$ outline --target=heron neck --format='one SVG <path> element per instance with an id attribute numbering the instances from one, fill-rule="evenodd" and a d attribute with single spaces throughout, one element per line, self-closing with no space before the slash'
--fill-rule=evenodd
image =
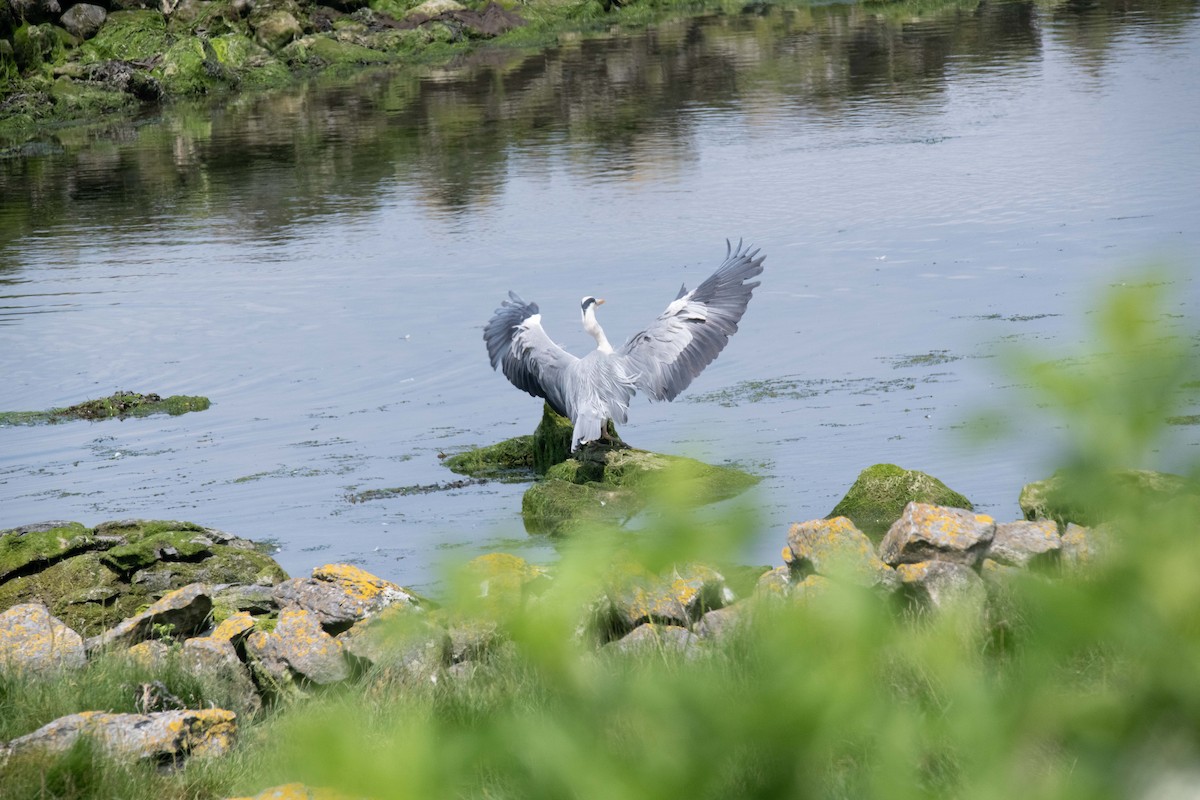
<path id="1" fill-rule="evenodd" d="M 595 317 L 590 308 L 583 318 L 583 325 L 586 331 L 594 337 L 597 343 L 597 347 L 600 352 L 609 353 L 614 352 L 601 327 Z"/>

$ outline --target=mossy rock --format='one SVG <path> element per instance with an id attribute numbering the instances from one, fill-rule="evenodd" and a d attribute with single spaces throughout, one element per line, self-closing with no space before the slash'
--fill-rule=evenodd
<path id="1" fill-rule="evenodd" d="M 29 72 L 39 69 L 43 64 L 53 63 L 61 58 L 64 52 L 64 40 L 51 24 L 32 25 L 25 23 L 14 31 L 12 42 L 13 57 L 20 71 Z"/>
<path id="2" fill-rule="evenodd" d="M 528 489 L 522 500 L 522 512 L 527 532 L 562 535 L 596 522 L 621 523 L 643 508 L 653 491 L 674 490 L 701 505 L 718 502 L 738 495 L 758 482 L 758 478 L 734 468 L 713 466 L 689 458 L 665 455 L 629 448 L 609 448 L 601 445 L 583 447 L 575 456 L 550 468 L 543 479 Z"/>
<path id="3" fill-rule="evenodd" d="M 934 505 L 973 510 L 973 506 L 967 498 L 951 489 L 935 477 L 916 470 L 907 470 L 893 464 L 876 464 L 862 471 L 846 494 L 825 518 L 830 519 L 840 516 L 849 518 L 862 531 L 878 542 L 901 515 L 905 506 L 911 501 Z"/>
<path id="4" fill-rule="evenodd" d="M 161 64 L 155 69 L 155 75 L 161 82 L 166 94 L 173 96 L 199 95 L 236 88 L 263 88 L 286 85 L 292 78 L 290 71 L 263 47 L 241 33 L 231 32 L 213 38 L 188 37 L 180 39 L 164 54 Z"/>
<path id="5" fill-rule="evenodd" d="M 290 64 L 298 68 L 325 68 L 389 63 L 392 59 L 391 55 L 349 42 L 344 42 L 322 35 L 310 35 L 292 42 L 280 51 L 281 56 Z"/>
<path id="6" fill-rule="evenodd" d="M 281 567 L 251 542 L 188 522 L 130 520 L 105 523 L 91 530 L 78 523 L 51 523 L 0 532 L 0 610 L 24 602 L 41 602 L 68 625 L 84 635 L 97 633 L 129 616 L 167 592 L 192 583 L 275 584 L 287 578 Z"/>
<path id="7" fill-rule="evenodd" d="M 548 478 L 534 484 L 522 497 L 522 514 L 527 532 L 534 534 L 567 535 L 593 524 L 619 524 L 638 513 L 645 505 L 645 496 L 631 488 L 611 487 L 596 483 L 579 484 L 557 478 Z"/>
<path id="8" fill-rule="evenodd" d="M 64 408 L 56 408 L 46 411 L 24 412 L 0 412 L 0 425 L 7 424 L 11 425 L 53 423 L 76 419 L 95 420 L 114 417 L 146 416 L 156 414 L 178 415 L 189 412 L 206 410 L 211 404 L 208 398 L 200 396 L 187 396 L 177 395 L 163 398 L 153 393 L 118 392 L 110 396 L 88 401 Z"/>
<path id="9" fill-rule="evenodd" d="M 82 63 L 96 63 L 114 60 L 127 61 L 138 61 L 150 59 L 166 51 L 170 44 L 163 15 L 159 11 L 145 10 L 125 10 L 110 13 L 97 35 L 83 44 L 80 49 Z"/>
<path id="10" fill-rule="evenodd" d="M 553 411 L 548 404 L 544 404 L 542 418 L 533 435 L 515 437 L 490 446 L 472 449 L 446 458 L 445 464 L 454 472 L 476 478 L 516 481 L 532 480 L 534 473 L 545 474 L 552 467 L 569 459 L 573 428 L 570 421 Z M 622 443 L 610 420 L 607 433 L 612 442 Z"/>
<path id="11" fill-rule="evenodd" d="M 475 478 L 515 482 L 532 480 L 534 476 L 534 436 L 526 435 L 505 440 L 493 445 L 473 449 L 447 457 L 443 463 L 453 472 Z"/>
<path id="12" fill-rule="evenodd" d="M 1026 520 L 1050 519 L 1063 526 L 1069 523 L 1090 527 L 1113 521 L 1115 514 L 1133 512 L 1147 505 L 1158 505 L 1185 497 L 1200 498 L 1200 486 L 1179 475 L 1148 470 L 1124 470 L 1102 475 L 1076 475 L 1067 470 L 1060 470 L 1047 479 L 1026 484 L 1021 490 L 1019 503 Z"/>

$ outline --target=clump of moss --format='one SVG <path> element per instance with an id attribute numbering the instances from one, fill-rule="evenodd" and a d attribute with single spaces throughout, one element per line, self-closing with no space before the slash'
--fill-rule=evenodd
<path id="1" fill-rule="evenodd" d="M 870 537 L 880 539 L 901 515 L 908 502 L 918 502 L 955 508 L 973 509 L 971 502 L 964 496 L 948 487 L 940 480 L 923 472 L 905 469 L 893 464 L 876 464 L 862 471 L 855 482 L 826 518 L 845 516 Z"/>
<path id="2" fill-rule="evenodd" d="M 472 477 L 514 482 L 530 480 L 534 477 L 534 436 L 526 435 L 502 441 L 494 445 L 473 449 L 447 457 L 444 462 L 446 466 L 456 473 Z"/>
<path id="3" fill-rule="evenodd" d="M 61 422 L 74 419 L 96 420 L 117 417 L 144 416 L 163 413 L 173 415 L 206 410 L 211 404 L 207 397 L 175 395 L 164 398 L 154 393 L 118 392 L 110 396 L 86 401 L 72 406 L 35 412 L 0 412 L 0 424 L 19 425 Z"/>

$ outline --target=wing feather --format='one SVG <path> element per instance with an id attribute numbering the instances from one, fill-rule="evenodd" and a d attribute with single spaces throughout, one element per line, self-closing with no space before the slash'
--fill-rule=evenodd
<path id="1" fill-rule="evenodd" d="M 735 250 L 727 240 L 727 257 L 715 272 L 690 293 L 684 290 L 650 326 L 633 336 L 618 352 L 626 358 L 630 372 L 636 375 L 636 386 L 654 400 L 672 400 L 690 384 L 718 355 L 736 331 L 758 281 L 749 282 L 762 272 L 765 256 L 758 256 L 759 249 L 743 248 L 741 240 Z"/>
<path id="2" fill-rule="evenodd" d="M 570 417 L 570 404 L 566 384 L 567 368 L 578 359 L 553 342 L 542 327 L 537 303 L 525 303 L 516 293 L 509 291 L 509 300 L 503 301 L 485 327 L 483 335 L 492 367 L 499 368 L 514 386 L 535 396 L 544 398 L 558 414 Z"/>

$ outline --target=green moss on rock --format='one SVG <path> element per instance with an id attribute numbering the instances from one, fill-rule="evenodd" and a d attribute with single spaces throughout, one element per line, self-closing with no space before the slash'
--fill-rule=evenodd
<path id="1" fill-rule="evenodd" d="M 52 523 L 0 532 L 0 609 L 22 602 L 42 602 L 51 612 L 80 633 L 93 634 L 141 610 L 165 593 L 191 583 L 274 584 L 288 577 L 276 562 L 250 542 L 188 522 L 131 520 L 105 523 L 91 530 L 78 523 Z"/>
<path id="2" fill-rule="evenodd" d="M 758 482 L 758 478 L 734 468 L 709 465 L 692 459 L 627 448 L 586 447 L 573 457 L 550 468 L 544 480 L 532 485 L 522 499 L 522 512 L 527 531 L 534 533 L 566 534 L 582 526 L 599 522 L 620 523 L 643 509 L 652 492 L 673 489 L 702 505 L 734 497 Z"/>
<path id="3" fill-rule="evenodd" d="M 110 13 L 97 35 L 83 44 L 80 49 L 82 63 L 93 63 L 113 60 L 128 61 L 137 61 L 150 59 L 166 51 L 170 44 L 163 15 L 157 11 L 145 10 L 125 10 Z"/>
<path id="4" fill-rule="evenodd" d="M 1071 471 L 1060 470 L 1047 479 L 1026 484 L 1021 490 L 1019 503 L 1026 520 L 1050 519 L 1063 526 L 1069 523 L 1090 527 L 1113 521 L 1115 515 L 1132 511 L 1149 504 L 1157 505 L 1185 497 L 1200 498 L 1200 487 L 1179 475 L 1148 470 L 1121 470 L 1104 476 L 1090 475 L 1074 475 Z"/>
<path id="5" fill-rule="evenodd" d="M 129 392 L 118 392 L 111 396 L 87 401 L 68 407 L 35 412 L 0 412 L 0 425 L 11 425 L 53 423 L 74 419 L 94 420 L 115 417 L 144 416 L 163 413 L 173 415 L 205 410 L 211 405 L 209 399 L 201 396 L 185 396 L 179 395 L 163 398 L 154 393 L 144 394 Z"/>
<path id="6" fill-rule="evenodd" d="M 469 450 L 446 458 L 443 463 L 454 472 L 471 477 L 514 482 L 530 480 L 534 477 L 534 437 L 527 435 L 512 438 L 493 445 Z"/>
<path id="7" fill-rule="evenodd" d="M 916 470 L 907 470 L 893 464 L 877 464 L 862 471 L 846 494 L 825 518 L 830 519 L 840 516 L 846 516 L 862 531 L 876 540 L 880 539 L 901 515 L 905 506 L 911 501 L 971 510 L 973 506 L 966 497 L 952 490 L 937 478 Z"/>

